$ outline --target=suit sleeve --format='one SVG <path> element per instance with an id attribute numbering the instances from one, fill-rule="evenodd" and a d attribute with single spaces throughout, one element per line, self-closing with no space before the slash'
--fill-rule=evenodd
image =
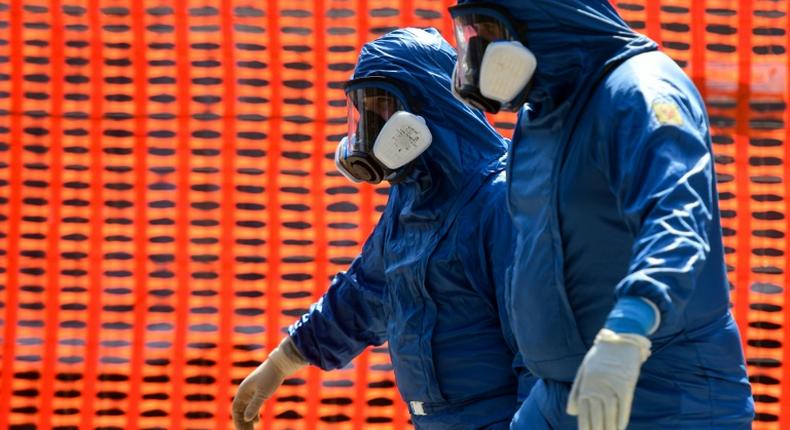
<path id="1" fill-rule="evenodd" d="M 298 348 L 308 362 L 325 370 L 329 370 L 343 367 L 370 345 L 381 345 L 385 340 L 387 318 L 383 298 L 385 285 L 383 253 L 383 227 L 380 223 L 366 242 L 360 254 L 353 261 L 347 271 L 336 275 L 326 293 L 296 322 L 289 329 L 290 334 Z"/>
<path id="2" fill-rule="evenodd" d="M 678 318 L 695 288 L 706 281 L 698 276 L 710 252 L 710 243 L 713 227 L 712 222 L 715 211 L 715 179 L 707 126 L 702 109 L 696 99 L 688 100 L 683 94 L 672 94 L 650 102 L 645 102 L 623 114 L 608 148 L 607 160 L 612 190 L 616 196 L 628 228 L 635 237 L 628 273 L 616 287 L 616 297 L 638 297 L 645 298 L 656 304 L 661 315 L 662 326 L 679 324 Z"/>

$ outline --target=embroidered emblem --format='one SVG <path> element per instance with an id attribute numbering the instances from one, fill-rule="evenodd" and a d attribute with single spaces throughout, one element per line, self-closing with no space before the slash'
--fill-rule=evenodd
<path id="1" fill-rule="evenodd" d="M 675 125 L 679 126 L 683 124 L 683 117 L 682 117 L 678 106 L 674 102 L 665 100 L 654 101 L 651 107 L 658 122 L 663 125 Z"/>

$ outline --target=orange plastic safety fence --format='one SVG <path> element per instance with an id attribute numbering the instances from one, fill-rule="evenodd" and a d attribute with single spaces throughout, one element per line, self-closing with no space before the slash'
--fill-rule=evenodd
<path id="1" fill-rule="evenodd" d="M 386 189 L 351 185 L 334 170 L 332 152 L 346 128 L 346 109 L 340 83 L 350 75 L 361 44 L 399 26 L 434 26 L 452 40 L 446 8 L 453 0 L 0 0 L 0 428 L 58 429 L 230 429 L 229 403 L 238 382 L 277 344 L 285 328 L 323 292 L 331 276 L 347 266 L 374 225 L 386 198 Z M 734 313 L 742 330 L 758 411 L 755 429 L 790 429 L 790 366 L 783 365 L 790 332 L 783 306 L 790 301 L 785 272 L 790 265 L 785 235 L 788 231 L 788 123 L 790 23 L 787 0 L 637 0 L 613 2 L 630 25 L 654 38 L 687 71 L 706 98 L 711 119 Z M 264 409 L 262 427 L 269 429 L 408 429 L 408 412 L 396 392 L 386 348 L 372 348 L 346 369 L 325 373 L 311 368 L 290 379 Z M 513 114 L 490 118 L 507 137 L 512 132 Z"/>

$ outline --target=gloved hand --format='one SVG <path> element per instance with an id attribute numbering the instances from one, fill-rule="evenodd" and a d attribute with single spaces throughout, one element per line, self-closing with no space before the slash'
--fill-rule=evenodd
<path id="1" fill-rule="evenodd" d="M 283 382 L 289 376 L 308 364 L 292 341 L 290 337 L 286 337 L 269 355 L 267 359 L 246 377 L 239 386 L 232 405 L 232 415 L 236 430 L 252 430 L 259 417 L 259 411 L 264 401 L 268 399 Z"/>
<path id="2" fill-rule="evenodd" d="M 567 406 L 567 414 L 578 415 L 578 430 L 625 430 L 629 421 L 633 397 L 641 366 L 650 355 L 651 342 L 646 337 L 635 334 L 619 334 L 605 328 L 598 333 L 593 346 L 586 355 L 578 371 L 572 388 Z"/>

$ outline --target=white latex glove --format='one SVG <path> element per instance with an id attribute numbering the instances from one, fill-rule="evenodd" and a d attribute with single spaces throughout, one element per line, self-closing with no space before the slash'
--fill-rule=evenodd
<path id="1" fill-rule="evenodd" d="M 252 430 L 259 419 L 259 411 L 264 401 L 268 399 L 283 382 L 286 378 L 299 370 L 308 364 L 302 356 L 290 337 L 286 337 L 269 355 L 267 359 L 246 377 L 239 386 L 232 405 L 232 415 L 236 430 Z"/>
<path id="2" fill-rule="evenodd" d="M 592 347 L 586 355 L 578 371 L 572 388 L 567 406 L 567 414 L 578 415 L 578 430 L 625 430 L 629 421 L 634 393 L 641 366 L 650 355 L 651 342 L 646 337 L 635 334 L 619 334 L 607 329 L 602 329 L 598 334 Z"/>

